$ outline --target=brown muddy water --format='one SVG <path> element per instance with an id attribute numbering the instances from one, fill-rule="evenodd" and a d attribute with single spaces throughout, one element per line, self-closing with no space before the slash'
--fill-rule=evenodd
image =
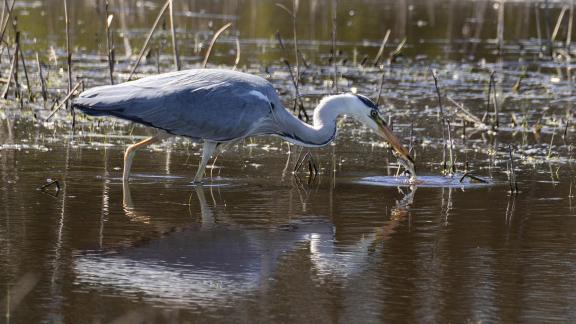
<path id="1" fill-rule="evenodd" d="M 575 322 L 576 318 L 576 181 L 574 174 L 574 81 L 571 49 L 566 47 L 571 2 L 534 2 L 506 1 L 503 12 L 498 1 L 337 1 L 338 91 L 356 90 L 376 99 L 384 73 L 380 105 L 404 143 L 413 147 L 418 175 L 442 180 L 442 128 L 431 69 L 437 70 L 444 106 L 451 125 L 457 173 L 450 185 L 401 187 L 380 181 L 396 174 L 396 160 L 371 132 L 347 119 L 334 144 L 312 152 L 321 172 L 312 180 L 305 168 L 293 175 L 296 159 L 308 152 L 271 138 L 250 139 L 226 150 L 208 170 L 204 186 L 191 185 L 201 147 L 184 139 L 172 139 L 137 153 L 133 168 L 134 179 L 124 186 L 121 180 L 123 150 L 150 132 L 139 126 L 110 119 L 78 118 L 73 132 L 69 113 L 62 109 L 55 118 L 44 122 L 55 102 L 67 93 L 62 0 L 17 1 L 15 9 L 35 102 L 14 100 L 13 87 L 0 105 L 0 323 L 43 323 L 352 322 Z M 234 24 L 218 41 L 209 66 L 231 69 L 236 55 L 236 38 L 242 50 L 238 69 L 267 77 L 284 97 L 288 108 L 295 93 L 281 56 L 293 61 L 291 18 L 271 1 L 181 1 L 176 1 L 175 20 L 179 50 L 184 68 L 198 67 L 212 34 L 228 21 Z M 297 28 L 302 59 L 301 91 L 310 112 L 322 95 L 332 91 L 333 67 L 330 60 L 332 23 L 331 1 L 300 1 Z M 74 81 L 84 80 L 86 87 L 108 83 L 103 1 L 69 1 Z M 115 82 L 124 81 L 162 4 L 158 1 L 117 1 L 111 1 L 116 59 Z M 498 133 L 464 125 L 449 96 L 481 119 L 486 109 L 490 72 L 495 72 L 500 127 Z M 169 23 L 162 23 L 139 70 L 139 76 L 173 70 Z M 42 100 L 35 58 L 38 51 L 48 87 L 48 101 Z M 512 151 L 519 194 L 509 193 L 509 147 Z M 466 168 L 473 174 L 489 181 L 488 186 L 457 182 Z M 391 30 L 381 67 L 371 65 L 387 30 Z M 546 35 L 552 34 L 563 7 L 567 7 L 555 38 L 552 58 Z M 9 76 L 10 62 L 7 51 L 1 53 L 2 88 Z M 388 57 L 405 37 L 407 41 L 401 56 L 387 63 Z M 278 29 L 288 48 L 284 53 L 274 37 Z M 495 116 L 491 105 L 485 122 L 491 124 Z M 21 91 L 27 91 L 19 64 Z M 43 190 L 36 189 L 50 181 L 59 182 Z M 500 29 L 503 42 L 499 47 L 497 35 Z"/>

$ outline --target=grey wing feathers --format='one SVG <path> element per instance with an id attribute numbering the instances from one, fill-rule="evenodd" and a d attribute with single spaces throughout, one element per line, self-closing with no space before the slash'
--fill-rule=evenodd
<path id="1" fill-rule="evenodd" d="M 276 92 L 266 80 L 252 75 L 225 70 L 207 70 L 190 70 L 163 74 L 117 85 L 98 87 L 85 91 L 75 100 L 74 105 L 85 113 L 94 116 L 110 115 L 164 130 L 171 134 L 185 136 L 196 139 L 207 139 L 217 141 L 226 141 L 251 135 L 255 132 L 264 131 L 255 129 L 261 126 L 269 116 L 273 106 L 278 103 Z"/>

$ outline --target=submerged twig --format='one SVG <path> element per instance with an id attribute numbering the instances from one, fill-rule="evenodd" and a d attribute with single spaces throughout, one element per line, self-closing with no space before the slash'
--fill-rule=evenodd
<path id="1" fill-rule="evenodd" d="M 483 179 L 473 175 L 471 173 L 467 172 L 460 178 L 459 182 L 462 183 L 465 178 L 469 178 L 475 181 L 477 181 L 483 183 L 488 183 L 487 181 Z"/>
<path id="2" fill-rule="evenodd" d="M 56 189 L 57 193 L 60 192 L 61 188 L 58 180 L 53 180 L 37 188 L 36 189 L 36 190 L 43 191 L 47 189 L 52 186 L 56 186 Z"/>

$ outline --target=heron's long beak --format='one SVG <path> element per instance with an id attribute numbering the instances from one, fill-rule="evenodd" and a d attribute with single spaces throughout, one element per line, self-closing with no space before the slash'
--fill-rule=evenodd
<path id="1" fill-rule="evenodd" d="M 403 160 L 409 162 L 414 166 L 414 162 L 408 151 L 401 143 L 399 139 L 390 129 L 382 119 L 381 117 L 377 116 L 373 118 L 378 126 L 377 133 L 387 141 Z"/>

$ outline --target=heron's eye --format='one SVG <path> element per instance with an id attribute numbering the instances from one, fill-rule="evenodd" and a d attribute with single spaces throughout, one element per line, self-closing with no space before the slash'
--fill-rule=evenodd
<path id="1" fill-rule="evenodd" d="M 375 110 L 371 110 L 371 114 L 370 112 L 371 117 L 376 118 L 377 118 L 378 114 L 379 113 Z"/>

